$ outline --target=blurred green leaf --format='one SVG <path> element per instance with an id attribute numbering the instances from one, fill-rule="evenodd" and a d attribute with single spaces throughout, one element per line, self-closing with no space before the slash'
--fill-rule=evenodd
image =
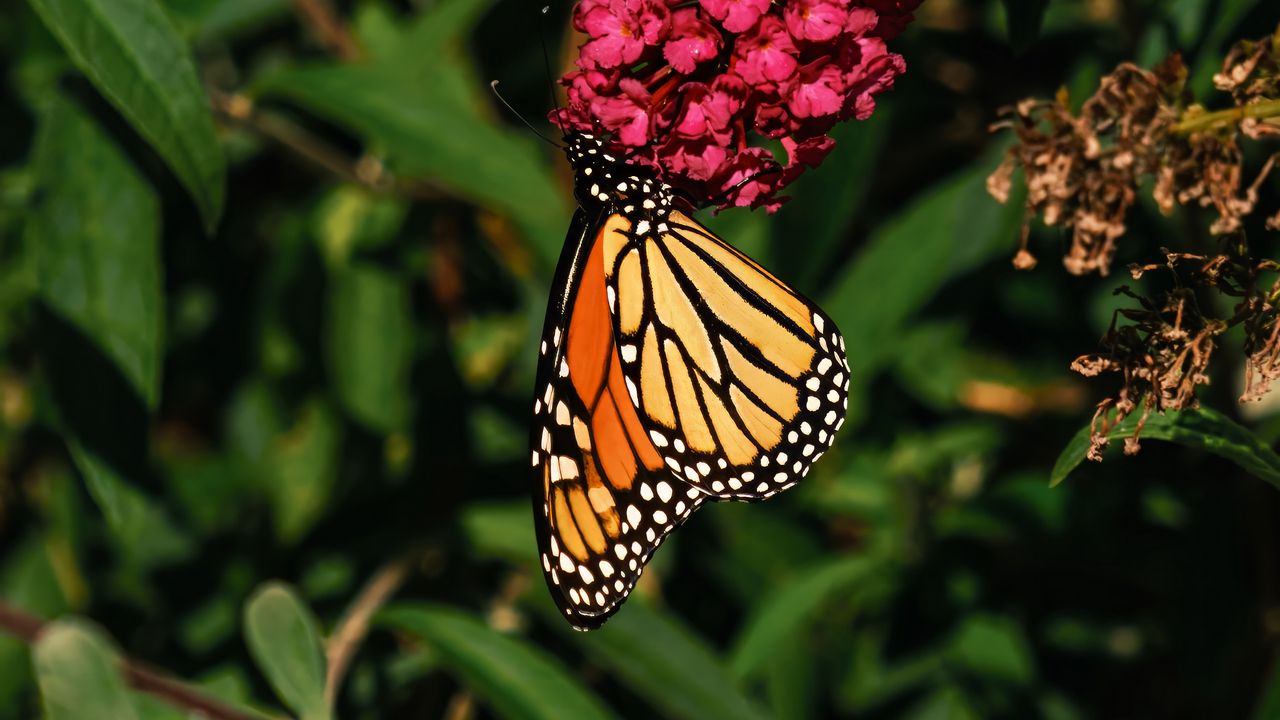
<path id="1" fill-rule="evenodd" d="M 276 531 L 281 540 L 287 543 L 295 542 L 305 535 L 323 514 L 330 500 L 337 477 L 337 466 L 342 436 L 340 423 L 327 405 L 319 401 L 311 401 L 303 408 L 295 425 L 273 441 L 262 477 L 264 488 L 272 504 Z"/>
<path id="2" fill-rule="evenodd" d="M 480 503 L 469 506 L 461 512 L 461 523 L 470 545 L 479 555 L 486 557 L 497 557 L 532 567 L 537 561 L 538 555 L 530 504 L 526 502 L 505 503 Z"/>
<path id="3" fill-rule="evenodd" d="M 473 388 L 482 389 L 489 387 L 517 355 L 527 360 L 531 355 L 525 352 L 528 340 L 526 319 L 519 315 L 475 315 L 454 327 L 453 341 L 450 347 L 461 375 Z"/>
<path id="4" fill-rule="evenodd" d="M 1192 73 L 1189 86 L 1196 99 L 1203 100 L 1212 88 L 1212 75 L 1221 69 L 1221 57 L 1234 41 L 1233 34 L 1251 10 L 1259 5 L 1260 0 L 1222 0 L 1214 5 L 1213 12 L 1209 15 L 1207 24 L 1200 27 L 1200 50 L 1191 68 Z M 1245 37 L 1254 37 L 1256 33 L 1251 27 Z M 1272 31 L 1269 26 L 1266 31 Z"/>
<path id="5" fill-rule="evenodd" d="M 875 170 L 892 124 L 892 106 L 884 103 L 867 121 L 839 123 L 830 132 L 837 144 L 820 167 L 807 170 L 787 192 L 793 199 L 778 213 L 776 237 L 787 239 L 785 248 L 780 248 L 777 267 L 780 276 L 795 279 L 797 287 L 814 289 L 819 277 L 830 270 L 846 237 L 853 219 L 862 208 L 868 193 L 877 180 Z M 726 235 L 726 239 L 741 249 L 736 238 Z M 775 267 L 764 259 L 756 258 L 767 267 Z"/>
<path id="6" fill-rule="evenodd" d="M 1032 653 L 1026 638 L 1017 622 L 1008 618 L 985 615 L 974 615 L 964 620 L 952 640 L 947 652 L 950 661 L 981 678 L 1023 684 L 1031 681 L 1035 671 Z"/>
<path id="7" fill-rule="evenodd" d="M 958 406 L 961 392 L 966 381 L 974 377 L 979 364 L 967 342 L 969 334 L 963 324 L 956 322 L 926 322 L 913 327 L 903 335 L 894 368 L 896 375 L 906 389 L 922 401 L 939 410 L 952 410 Z"/>
<path id="8" fill-rule="evenodd" d="M 83 720 L 87 718 L 110 718 L 114 720 L 139 720 L 117 667 L 118 657 L 110 642 L 98 629 L 79 619 L 70 618 L 56 621 L 46 627 L 33 649 L 34 664 L 47 718 L 51 720 Z"/>
<path id="9" fill-rule="evenodd" d="M 139 692 L 133 691 L 128 693 L 130 701 L 139 720 L 194 720 L 200 716 L 173 706 L 153 696 Z"/>
<path id="10" fill-rule="evenodd" d="M 60 615 L 68 609 L 68 602 L 59 584 L 48 541 L 38 536 L 31 536 L 9 546 L 0 567 L 0 599 L 10 606 L 47 617 Z M 28 646 L 16 638 L 0 632 L 0 717 L 8 717 L 6 708 L 13 710 L 15 718 L 22 715 L 20 701 L 24 688 L 28 687 L 31 680 L 31 663 Z"/>
<path id="11" fill-rule="evenodd" d="M 1151 414 L 1141 432 L 1140 439 L 1163 440 L 1209 452 L 1229 460 L 1256 477 L 1280 487 L 1280 457 L 1250 430 L 1207 406 L 1194 409 Z M 1050 474 L 1050 485 L 1056 485 L 1061 482 L 1084 461 L 1090 446 L 1090 426 L 1086 425 L 1071 440 L 1060 454 Z M 1140 411 L 1132 414 L 1112 430 L 1108 437 L 1114 440 L 1133 436 L 1141 415 Z"/>
<path id="12" fill-rule="evenodd" d="M 325 698 L 325 661 L 316 619 L 288 585 L 272 582 L 261 587 L 249 600 L 245 608 L 245 639 L 258 666 L 281 700 L 304 720 L 325 720 L 331 717 L 331 711 Z"/>
<path id="13" fill-rule="evenodd" d="M 331 64 L 280 68 L 254 80 L 257 92 L 289 98 L 332 121 L 347 127 L 386 153 L 391 168 L 402 175 L 426 178 L 477 203 L 508 213 L 531 239 L 543 265 L 550 269 L 558 257 L 571 211 L 561 195 L 535 140 L 502 128 L 479 106 L 476 90 L 483 86 L 466 59 L 452 48 L 463 40 L 462 34 L 491 0 L 448 0 L 426 10 L 398 35 L 393 27 L 379 25 L 384 45 L 390 45 L 364 65 Z"/>
<path id="14" fill-rule="evenodd" d="M 1049 0 L 1003 0 L 1003 7 L 1005 12 L 1009 42 L 1015 51 L 1020 53 L 1030 47 L 1038 38 L 1045 13 Z"/>
<path id="15" fill-rule="evenodd" d="M 731 673 L 741 681 L 753 676 L 766 668 L 771 660 L 790 638 L 804 635 L 808 625 L 814 622 L 822 606 L 833 596 L 857 582 L 864 580 L 879 568 L 881 561 L 877 558 L 854 556 L 833 559 L 807 570 L 771 593 L 756 607 L 737 638 L 730 662 Z M 848 600 L 848 593 L 841 596 Z"/>
<path id="16" fill-rule="evenodd" d="M 421 639 L 441 658 L 444 666 L 457 673 L 468 686 L 494 708 L 499 716 L 513 719 L 542 720 L 610 718 L 614 715 L 551 657 L 520 639 L 499 633 L 460 610 L 438 605 L 413 604 L 390 607 L 379 614 L 382 623 Z"/>
<path id="17" fill-rule="evenodd" d="M 960 688 L 949 685 L 943 687 L 932 694 L 919 704 L 902 716 L 908 720 L 978 720 L 981 716 L 973 707 Z"/>
<path id="18" fill-rule="evenodd" d="M 41 124 L 34 151 L 37 182 L 42 196 L 26 227 L 26 241 L 37 255 L 40 294 L 47 304 L 100 346 L 148 406 L 154 407 L 158 399 L 162 356 L 162 301 L 159 261 L 159 206 L 154 194 L 113 140 L 75 103 L 55 93 L 40 116 Z"/>
<path id="19" fill-rule="evenodd" d="M 775 587 L 791 579 L 798 570 L 814 563 L 822 554 L 821 538 L 814 528 L 775 508 L 758 504 L 728 503 L 717 507 L 716 511 L 707 513 L 723 549 L 708 568 L 711 579 L 737 596 L 744 605 L 753 605 L 761 599 L 760 587 Z"/>
<path id="20" fill-rule="evenodd" d="M 842 330 L 856 368 L 851 377 L 849 420 L 858 422 L 865 411 L 865 386 L 895 355 L 902 326 L 948 281 L 1001 254 L 1011 255 L 1016 246 L 1016 231 L 1022 218 L 1022 200 L 1012 196 L 1006 205 L 997 204 L 986 191 L 986 175 L 998 164 L 994 155 L 930 191 L 894 219 L 880 227 L 827 294 L 823 306 Z"/>
<path id="21" fill-rule="evenodd" d="M 282 20 L 289 17 L 290 9 L 289 0 L 166 0 L 166 4 L 178 25 L 200 44 L 233 37 L 258 29 L 272 21 Z"/>
<path id="22" fill-rule="evenodd" d="M 192 196 L 209 232 L 218 222 L 224 200 L 225 162 L 215 132 L 209 105 L 185 45 L 157 0 L 28 0 L 77 66 L 158 152 Z M 86 160 L 83 167 L 97 167 Z"/>
<path id="23" fill-rule="evenodd" d="M 472 439 L 478 457 L 490 463 L 511 462 L 528 455 L 528 429 L 526 425 L 488 406 L 482 405 L 474 408 L 469 417 Z"/>
<path id="24" fill-rule="evenodd" d="M 407 202 L 399 198 L 376 195 L 362 186 L 340 185 L 327 195 L 317 209 L 313 219 L 313 230 L 319 242 L 321 251 L 330 267 L 339 268 L 346 266 L 354 252 L 360 249 L 381 247 L 395 238 L 404 223 L 409 207 Z"/>
<path id="25" fill-rule="evenodd" d="M 818 670 L 819 660 L 805 635 L 797 635 L 789 638 L 778 648 L 769 662 L 766 675 L 769 705 L 776 720 L 804 720 L 815 716 L 815 708 L 818 704 L 821 680 Z"/>
<path id="26" fill-rule="evenodd" d="M 195 545 L 187 534 L 172 521 L 164 507 L 131 484 L 104 460 L 74 440 L 68 440 L 68 447 L 74 461 L 84 478 L 86 486 L 105 517 L 110 530 L 131 569 L 138 572 L 185 559 L 195 550 Z"/>
<path id="27" fill-rule="evenodd" d="M 331 275 L 327 344 L 328 365 L 333 375 L 338 396 L 351 415 L 375 431 L 386 433 L 403 427 L 408 419 L 410 394 L 409 385 L 412 325 L 407 290 L 400 279 L 390 273 L 373 267 L 351 266 L 335 270 Z"/>
<path id="28" fill-rule="evenodd" d="M 662 717 L 692 720 L 710 720 L 721 719 L 746 720 L 766 717 L 762 709 L 741 691 L 722 662 L 701 639 L 668 615 L 659 613 L 644 603 L 633 599 L 601 629 L 588 633 L 574 633 L 573 637 L 595 661 L 607 668 L 636 693 L 647 699 Z M 557 612 L 548 620 L 564 628 L 568 627 Z"/>
<path id="29" fill-rule="evenodd" d="M 932 648 L 905 658 L 895 658 L 887 664 L 882 657 L 886 642 L 880 628 L 857 634 L 853 641 L 852 661 L 847 670 L 847 681 L 842 690 L 842 699 L 847 713 L 860 714 L 918 687 L 936 684 L 936 679 L 944 677 L 942 653 Z"/>
<path id="30" fill-rule="evenodd" d="M 1255 704 L 1251 716 L 1253 720 L 1272 720 L 1280 716 L 1280 663 L 1273 661 L 1271 668 L 1263 682 L 1260 695 Z"/>
<path id="31" fill-rule="evenodd" d="M 1198 34 L 1204 29 L 1206 16 L 1211 0 L 1172 0 L 1165 12 L 1176 32 L 1176 41 L 1180 47 L 1189 47 L 1194 43 Z"/>

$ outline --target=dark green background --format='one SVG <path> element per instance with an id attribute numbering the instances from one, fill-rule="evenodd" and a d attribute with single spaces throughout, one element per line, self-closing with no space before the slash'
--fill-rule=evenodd
<path id="1" fill-rule="evenodd" d="M 413 572 L 389 609 L 378 619 L 338 695 L 336 714 L 351 718 L 441 717 L 469 698 L 476 717 L 867 718 L 1275 717 L 1280 714 L 1280 676 L 1271 671 L 1280 630 L 1279 539 L 1275 404 L 1240 409 L 1240 338 L 1224 339 L 1203 413 L 1189 429 L 1154 428 L 1140 456 L 1084 465 L 1053 489 L 1050 470 L 1111 385 L 1072 376 L 1070 360 L 1095 350 L 1131 261 L 1158 261 L 1160 246 L 1211 251 L 1207 216 L 1186 211 L 1166 220 L 1143 198 L 1110 278 L 1068 276 L 1058 262 L 1067 240 L 1057 229 L 1034 232 L 1035 271 L 1012 269 L 1022 208 L 995 204 L 983 185 L 1007 140 L 987 132 L 999 106 L 1066 87 L 1077 105 L 1118 61 L 1150 65 L 1181 48 L 1202 102 L 1222 106 L 1209 81 L 1231 41 L 1273 33 L 1280 14 L 1265 0 L 1011 0 L 1011 22 L 999 1 L 927 0 L 915 24 L 891 45 L 909 67 L 869 121 L 837 128 L 838 148 L 775 217 L 732 210 L 707 222 L 822 304 L 846 335 L 855 382 L 842 438 L 799 488 L 761 505 L 713 505 L 698 513 L 655 557 L 637 594 L 601 632 L 576 634 L 555 614 L 534 563 L 526 442 L 535 351 L 551 270 L 572 210 L 563 160 L 514 121 L 487 92 L 494 77 L 520 112 L 539 120 L 549 104 L 540 35 L 558 59 L 569 7 L 555 4 L 540 32 L 535 3 L 512 0 L 359 1 L 339 4 L 365 54 L 358 64 L 335 60 L 283 0 L 31 0 L 0 13 L 0 601 L 49 617 L 78 614 L 97 624 L 60 623 L 36 653 L 0 635 L 0 718 L 77 717 L 76 701 L 152 719 L 181 716 L 92 675 L 116 650 L 200 684 L 215 695 L 277 715 L 326 718 L 317 645 L 380 565 L 407 556 Z M 210 121 L 201 87 L 253 100 L 257 122 Z M 1272 253 L 1275 237 L 1253 228 L 1255 250 Z M 1262 207 L 1279 205 L 1273 180 Z"/>

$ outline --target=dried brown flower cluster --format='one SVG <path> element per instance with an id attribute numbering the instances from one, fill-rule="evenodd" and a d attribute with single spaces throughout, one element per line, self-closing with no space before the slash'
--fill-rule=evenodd
<path id="1" fill-rule="evenodd" d="M 1182 206 L 1209 208 L 1216 214 L 1208 230 L 1223 243 L 1220 255 L 1202 255 L 1164 250 L 1165 263 L 1129 267 L 1135 280 L 1152 270 L 1169 271 L 1174 288 L 1147 298 L 1123 287 L 1117 292 L 1133 298 L 1138 306 L 1119 311 L 1101 342 L 1101 352 L 1077 358 L 1071 369 L 1089 377 L 1116 372 L 1123 382 L 1119 391 L 1099 404 L 1093 421 L 1091 459 L 1100 459 L 1111 428 L 1136 411 L 1141 411 L 1135 434 L 1124 443 L 1127 454 L 1139 450 L 1138 436 L 1150 413 L 1195 407 L 1197 386 L 1209 383 L 1209 366 L 1219 335 L 1237 325 L 1245 329 L 1246 387 L 1241 401 L 1258 400 L 1280 375 L 1280 281 L 1268 281 L 1264 273 L 1274 275 L 1280 264 L 1251 256 L 1243 222 L 1259 205 L 1259 192 L 1277 160 L 1274 154 L 1247 185 L 1240 139 L 1280 138 L 1280 30 L 1266 39 L 1238 43 L 1227 56 L 1214 84 L 1231 95 L 1235 106 L 1213 113 L 1191 103 L 1185 87 L 1187 72 L 1178 54 L 1150 71 L 1125 63 L 1108 75 L 1075 115 L 1064 90 L 1052 101 L 1028 99 L 1007 110 L 995 128 L 1010 128 L 1018 138 L 1005 160 L 988 179 L 988 191 L 1002 203 L 1008 200 L 1015 170 L 1022 168 L 1027 186 L 1027 219 L 1014 265 L 1023 270 L 1036 264 L 1026 244 L 1031 220 L 1038 216 L 1048 225 L 1071 230 L 1072 243 L 1063 260 L 1067 270 L 1076 275 L 1110 272 L 1118 240 L 1126 233 L 1126 218 L 1143 182 L 1151 182 L 1153 199 L 1165 215 Z M 1216 318 L 1197 300 L 1213 292 L 1236 299 L 1231 317 Z M 1280 231 L 1280 212 L 1267 219 L 1266 228 Z"/>

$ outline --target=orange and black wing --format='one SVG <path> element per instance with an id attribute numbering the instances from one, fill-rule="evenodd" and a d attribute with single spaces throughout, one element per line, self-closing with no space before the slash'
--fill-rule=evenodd
<path id="1" fill-rule="evenodd" d="M 531 461 L 536 478 L 533 501 L 542 568 L 554 599 L 573 626 L 582 630 L 598 627 L 617 609 L 631 591 L 652 552 L 706 497 L 705 492 L 671 474 L 637 414 L 614 337 L 605 278 L 603 231 L 582 209 L 576 213 L 557 271 L 540 348 L 535 395 Z"/>
<path id="2" fill-rule="evenodd" d="M 604 223 L 602 243 L 605 279 L 623 380 L 644 432 L 670 472 L 716 499 L 760 500 L 795 484 L 831 445 L 845 415 L 849 378 L 844 341 L 835 325 L 822 310 L 682 212 L 672 211 L 661 224 L 614 214 Z"/>

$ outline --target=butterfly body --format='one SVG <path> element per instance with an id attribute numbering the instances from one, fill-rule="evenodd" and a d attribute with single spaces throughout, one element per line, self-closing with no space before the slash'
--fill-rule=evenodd
<path id="1" fill-rule="evenodd" d="M 535 477 L 533 499 L 543 570 L 553 597 L 576 629 L 591 629 L 603 623 L 629 594 L 654 549 L 705 500 L 761 500 L 795 484 L 830 445 L 843 419 L 849 381 L 842 336 L 823 312 L 691 218 L 688 205 L 648 169 L 613 157 L 598 138 L 572 133 L 566 152 L 575 171 L 575 195 L 579 203 L 557 270 L 539 354 L 530 455 Z"/>

